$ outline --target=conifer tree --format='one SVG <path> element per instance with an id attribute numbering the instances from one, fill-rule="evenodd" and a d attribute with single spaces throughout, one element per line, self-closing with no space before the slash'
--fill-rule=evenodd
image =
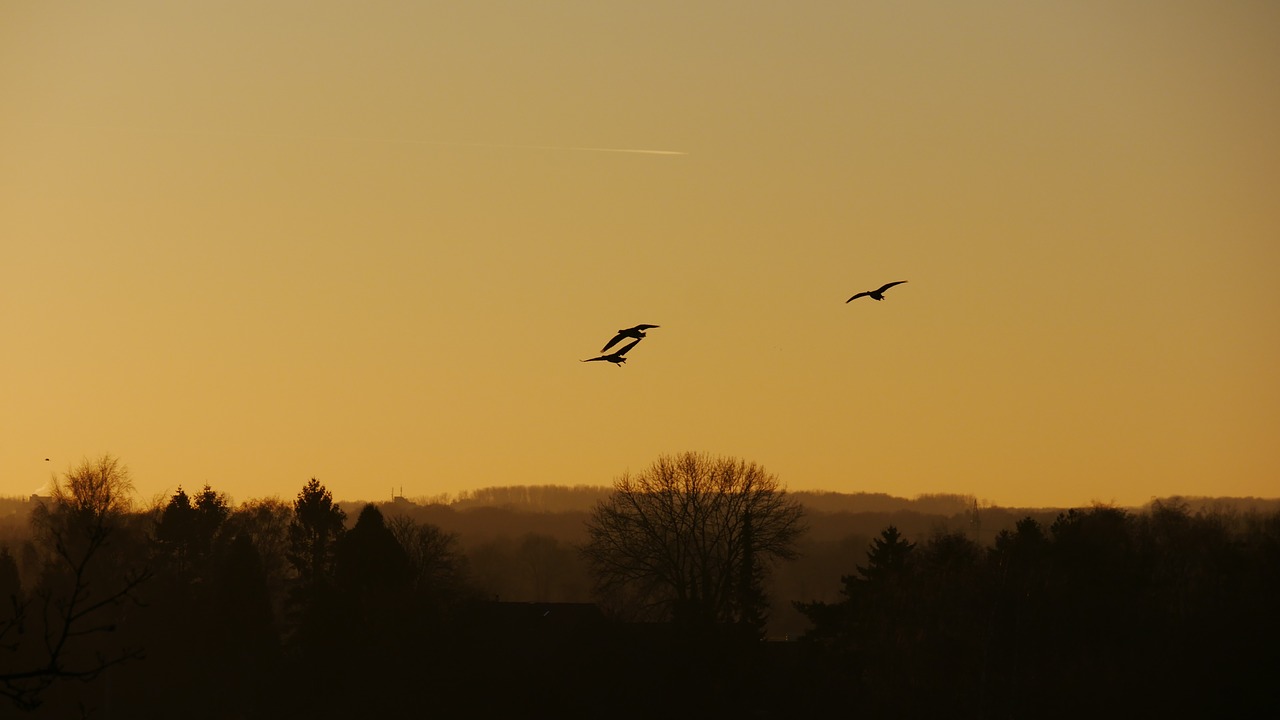
<path id="1" fill-rule="evenodd" d="M 328 580 L 332 570 L 333 555 L 335 544 L 344 532 L 345 514 L 333 501 L 331 493 L 316 479 L 312 478 L 300 492 L 294 504 L 294 516 L 289 529 L 290 546 L 289 559 L 303 583 L 308 585 Z"/>

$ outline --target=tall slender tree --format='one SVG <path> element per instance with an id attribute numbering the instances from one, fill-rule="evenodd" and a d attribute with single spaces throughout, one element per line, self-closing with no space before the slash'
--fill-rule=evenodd
<path id="1" fill-rule="evenodd" d="M 305 585 L 329 581 L 332 572 L 334 548 L 345 529 L 345 513 L 333 501 L 331 493 L 316 479 L 312 478 L 299 493 L 294 504 L 294 515 L 289 530 L 290 548 L 288 557 Z"/>
<path id="2" fill-rule="evenodd" d="M 228 499 L 225 494 L 214 491 L 207 483 L 200 493 L 196 494 L 193 501 L 195 550 L 200 560 L 206 560 L 213 552 L 215 539 L 231 512 Z"/>
<path id="3" fill-rule="evenodd" d="M 195 528 L 195 511 L 191 504 L 190 498 L 180 485 L 162 511 L 156 525 L 154 533 L 154 549 L 159 567 L 181 580 L 186 580 L 191 568 Z"/>

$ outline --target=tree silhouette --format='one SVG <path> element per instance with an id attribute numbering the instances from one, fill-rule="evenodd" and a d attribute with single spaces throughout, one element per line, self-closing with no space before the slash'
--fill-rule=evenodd
<path id="1" fill-rule="evenodd" d="M 190 572 L 195 534 L 195 511 L 186 492 L 180 486 L 163 509 L 155 529 L 155 543 L 158 557 L 166 568 L 178 577 L 185 580 Z"/>
<path id="2" fill-rule="evenodd" d="M 831 601 L 797 604 L 814 627 L 798 642 L 761 642 L 767 572 L 775 559 L 761 513 L 795 500 L 764 481 L 734 483 L 752 467 L 736 460 L 675 456 L 616 487 L 594 515 L 577 511 L 549 516 L 534 490 L 492 495 L 521 508 L 465 509 L 397 503 L 361 507 L 351 529 L 331 495 L 314 479 L 289 503 L 274 499 L 248 501 L 233 510 L 220 493 L 179 491 L 155 508 L 134 512 L 126 470 L 109 458 L 71 470 L 22 535 L 0 498 L 0 696 L 53 717 L 99 714 L 126 717 L 366 717 L 420 712 L 426 697 L 445 715 L 520 716 L 551 708 L 564 717 L 651 717 L 674 713 L 707 716 L 821 716 L 854 710 L 866 716 L 979 718 L 1095 714 L 1143 716 L 1270 717 L 1280 713 L 1280 613 L 1280 513 L 1161 499 L 1142 510 L 1096 507 L 1022 518 L 1010 511 L 988 515 L 991 545 L 981 548 L 962 528 L 964 506 L 947 516 L 886 512 L 863 518 L 818 515 L 805 550 Z M 585 598 L 591 578 L 618 617 L 677 622 L 613 622 Z M 506 603 L 467 590 L 468 560 Z M 589 577 L 602 560 L 628 566 L 626 575 Z M 182 580 L 165 559 L 181 544 Z M 146 563 L 154 563 L 158 577 L 143 584 Z M 662 582 L 668 567 L 684 590 Z M 639 686 L 624 705 L 609 705 Z"/>
<path id="3" fill-rule="evenodd" d="M 916 545 L 905 540 L 894 525 L 889 525 L 878 537 L 873 540 L 871 548 L 867 553 L 868 562 L 867 566 L 857 566 L 857 571 L 863 577 L 849 576 L 841 577 L 846 587 L 845 595 L 853 595 L 847 590 L 854 584 L 862 580 L 873 582 L 888 582 L 899 577 L 905 572 L 908 558 Z"/>
<path id="4" fill-rule="evenodd" d="M 407 557 L 409 584 L 415 595 L 438 615 L 448 605 L 468 594 L 468 559 L 462 552 L 456 535 L 444 532 L 438 527 L 429 523 L 419 523 L 406 516 L 397 516 L 388 521 L 388 528 L 399 543 Z"/>
<path id="5" fill-rule="evenodd" d="M 1156 502 L 1145 515 L 1105 506 L 1062 512 L 1047 530 L 1030 517 L 997 534 L 992 548 L 982 548 L 960 532 L 939 532 L 914 548 L 887 529 L 868 551 L 868 564 L 844 579 L 841 602 L 797 604 L 815 626 L 805 637 L 801 677 L 809 686 L 809 714 L 840 707 L 852 695 L 865 714 L 899 716 L 1020 717 L 1044 713 L 1044 697 L 1056 698 L 1053 714 L 1072 716 L 1105 708 L 1108 715 L 1213 716 L 1268 716 L 1280 709 L 1280 694 L 1270 680 L 1280 668 L 1274 648 L 1280 640 L 1280 623 L 1271 609 L 1280 599 L 1280 519 L 1254 525 L 1225 513 L 1190 513 L 1184 504 Z"/>
<path id="6" fill-rule="evenodd" d="M 288 557 L 305 585 L 325 582 L 330 578 L 335 544 L 345 530 L 345 514 L 333 501 L 331 493 L 313 477 L 299 493 L 294 505 L 294 516 L 289 528 L 290 547 Z"/>
<path id="7" fill-rule="evenodd" d="M 4 546 L 0 548 L 0 605 L 8 606 L 16 604 L 21 598 L 21 584 L 17 564 L 8 547 Z"/>
<path id="8" fill-rule="evenodd" d="M 921 715 L 936 715 L 952 712 L 962 716 L 979 716 L 986 688 L 984 681 L 989 617 L 984 550 L 963 531 L 937 531 L 912 552 L 911 570 L 905 596 L 896 599 L 907 611 L 901 621 L 902 632 L 895 638 L 891 650 L 899 658 L 896 675 L 884 682 L 868 681 L 883 689 L 887 705 L 896 694 L 905 694 L 915 699 L 911 705 Z"/>
<path id="9" fill-rule="evenodd" d="M 381 512 L 372 504 L 366 504 L 357 519 L 356 524 L 335 543 L 335 581 L 341 589 L 360 594 L 372 594 L 398 591 L 407 588 L 410 578 L 409 556 L 386 524 Z"/>
<path id="10" fill-rule="evenodd" d="M 1043 667 L 1053 646 L 1039 640 L 1051 634 L 1052 621 L 1046 610 L 1049 589 L 1051 541 L 1040 524 L 1034 518 L 1026 517 L 1016 522 L 1014 530 L 1000 530 L 988 555 L 991 588 L 990 649 L 987 658 L 988 686 L 1007 688 L 1003 696 L 995 702 L 1007 708 L 1027 707 L 1035 698 L 1050 692 L 1037 669 Z"/>
<path id="11" fill-rule="evenodd" d="M 638 475 L 625 474 L 615 483 L 614 492 L 596 506 L 587 524 L 589 539 L 584 551 L 600 597 L 616 608 L 643 617 L 692 624 L 756 621 L 759 607 L 754 599 L 744 604 L 743 599 L 755 595 L 768 561 L 795 557 L 795 542 L 802 530 L 802 507 L 788 499 L 776 478 L 754 463 L 693 453 L 661 457 Z M 756 588 L 743 589 L 744 573 L 750 574 L 746 582 Z"/>
<path id="12" fill-rule="evenodd" d="M 133 567 L 133 560 L 112 544 L 126 532 L 133 488 L 127 468 L 109 454 L 95 460 L 85 460 L 59 480 L 55 479 L 50 500 L 33 511 L 31 524 L 48 557 L 43 578 L 31 597 L 15 605 L 12 623 L 32 625 L 26 640 L 10 648 L 15 656 L 0 672 L 0 692 L 20 708 L 31 709 L 40 704 L 42 693 L 57 680 L 72 679 L 88 682 L 107 668 L 141 656 L 139 651 L 115 647 L 104 650 L 93 641 L 116 630 L 119 606 L 132 599 L 138 588 L 151 576 L 148 570 Z"/>
<path id="13" fill-rule="evenodd" d="M 231 512 L 224 524 L 223 532 L 226 536 L 234 538 L 244 535 L 252 542 L 258 554 L 272 601 L 273 612 L 279 617 L 283 615 L 285 591 L 294 569 L 289 559 L 290 543 L 290 530 L 294 517 L 294 511 L 292 506 L 276 498 L 248 500 Z"/>
<path id="14" fill-rule="evenodd" d="M 207 483 L 199 494 L 195 496 L 193 504 L 194 548 L 197 558 L 202 561 L 208 558 L 212 553 L 216 536 L 230 514 L 229 504 L 225 494 L 213 491 Z"/>
<path id="15" fill-rule="evenodd" d="M 6 545 L 0 548 L 0 653 L 13 651 L 17 648 L 18 636 L 21 630 L 20 623 L 23 619 L 19 613 L 25 606 L 21 585 L 21 579 L 17 564 Z"/>
<path id="16" fill-rule="evenodd" d="M 738 581 L 737 594 L 734 600 L 739 621 L 751 627 L 759 634 L 763 633 L 768 611 L 768 600 L 764 591 L 765 570 L 757 556 L 752 516 L 748 510 L 743 519 L 742 544 L 742 556 L 738 564 Z"/>
<path id="17" fill-rule="evenodd" d="M 806 639 L 822 645 L 830 655 L 829 663 L 860 668 L 874 654 L 880 668 L 888 664 L 887 649 L 896 644 L 894 637 L 904 630 L 904 622 L 914 600 L 908 584 L 908 574 L 915 544 L 907 541 L 894 525 L 889 525 L 871 544 L 866 553 L 868 564 L 855 566 L 857 573 L 841 576 L 841 600 L 835 603 L 817 602 L 796 602 L 795 607 L 814 624 Z"/>
<path id="18" fill-rule="evenodd" d="M 197 632 L 202 636 L 200 664 L 203 668 L 200 685 L 209 704 L 221 716 L 248 716 L 260 700 L 270 677 L 274 674 L 279 657 L 279 640 L 265 573 L 257 549 L 246 533 L 235 537 L 215 562 L 212 575 L 213 583 Z"/>

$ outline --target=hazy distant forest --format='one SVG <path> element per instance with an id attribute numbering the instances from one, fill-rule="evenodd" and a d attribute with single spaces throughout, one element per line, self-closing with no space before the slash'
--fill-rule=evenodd
<path id="1" fill-rule="evenodd" d="M 1280 717 L 1280 500 L 1164 497 L 1140 508 L 1001 508 L 959 494 L 900 499 L 883 494 L 790 492 L 749 462 L 684 454 L 607 487 L 493 487 L 450 497 L 336 501 L 318 478 L 300 482 L 296 497 L 233 501 L 214 487 L 182 488 L 145 506 L 136 502 L 125 464 L 110 456 L 86 461 L 60 479 L 50 497 L 0 500 L 0 717 L 67 718 L 654 717 Z"/>

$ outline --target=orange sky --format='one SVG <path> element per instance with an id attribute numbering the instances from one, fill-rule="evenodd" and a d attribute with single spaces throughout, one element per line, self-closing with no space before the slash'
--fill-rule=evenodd
<path id="1" fill-rule="evenodd" d="M 1280 5 L 1270 2 L 647 2 L 63 2 L 11 0 L 0 7 L 0 495 L 26 495 L 83 457 L 111 452 L 130 466 L 142 499 L 209 483 L 236 499 L 293 495 L 314 475 L 342 499 L 421 496 L 503 484 L 603 484 L 666 453 L 701 450 L 760 462 L 791 488 L 914 494 L 957 491 L 1004 505 L 1140 504 L 1156 494 L 1280 496 Z M 659 323 L 622 368 L 586 363 L 619 327 Z M 909 280 L 881 301 L 844 299 L 890 280 Z M 678 151 L 685 155 L 603 152 L 581 148 Z"/>

